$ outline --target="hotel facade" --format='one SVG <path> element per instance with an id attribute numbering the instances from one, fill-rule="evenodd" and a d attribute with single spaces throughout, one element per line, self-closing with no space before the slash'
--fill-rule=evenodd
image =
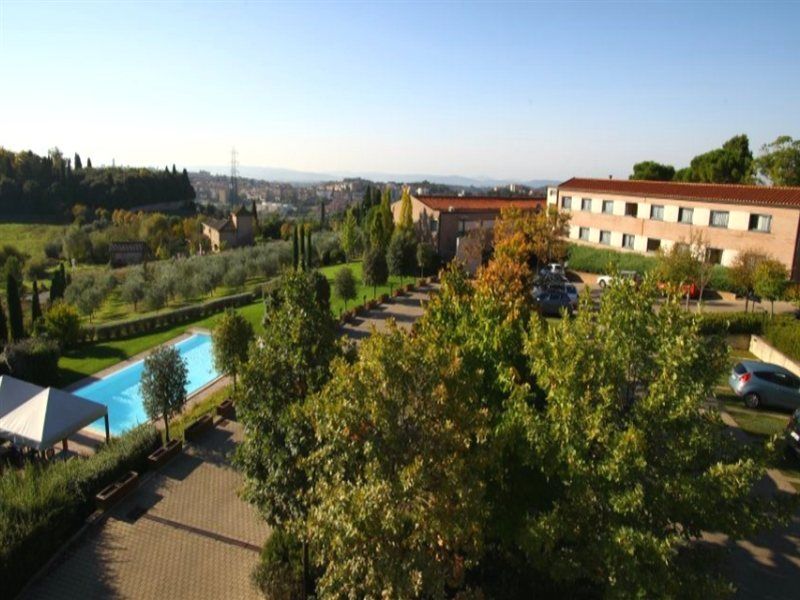
<path id="1" fill-rule="evenodd" d="M 786 266 L 793 280 L 800 280 L 800 187 L 779 187 L 573 178 L 555 187 L 548 188 L 547 203 L 571 214 L 569 238 L 572 242 L 616 250 L 648 254 L 688 241 L 692 231 L 700 231 L 709 243 L 709 261 L 729 267 L 740 252 L 751 249 L 770 254 Z"/>

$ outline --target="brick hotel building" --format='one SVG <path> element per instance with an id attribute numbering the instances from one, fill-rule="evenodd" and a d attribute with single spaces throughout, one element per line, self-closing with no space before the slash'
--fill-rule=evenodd
<path id="1" fill-rule="evenodd" d="M 676 242 L 687 241 L 693 228 L 701 230 L 709 243 L 711 261 L 728 267 L 742 250 L 754 249 L 768 253 L 785 264 L 793 280 L 800 280 L 800 187 L 777 187 L 581 178 L 573 178 L 547 190 L 547 203 L 571 214 L 569 241 L 622 251 L 653 253 L 662 248 L 667 249 Z"/>

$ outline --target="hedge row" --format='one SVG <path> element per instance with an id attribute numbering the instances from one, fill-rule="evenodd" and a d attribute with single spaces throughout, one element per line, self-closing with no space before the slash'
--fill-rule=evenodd
<path id="1" fill-rule="evenodd" d="M 0 478 L 0 578 L 4 594 L 13 597 L 35 573 L 81 526 L 94 509 L 94 494 L 129 470 L 144 471 L 147 464 L 146 457 L 160 444 L 160 435 L 153 425 L 144 425 L 134 429 L 104 445 L 90 458 L 58 461 L 48 465 L 30 465 L 20 471 L 9 469 Z"/>
<path id="2" fill-rule="evenodd" d="M 655 269 L 658 264 L 658 258 L 630 252 L 621 252 L 609 249 L 604 249 L 581 245 L 571 244 L 568 251 L 568 265 L 571 270 L 599 274 L 606 274 L 613 268 L 619 271 L 628 270 L 644 274 Z M 735 291 L 731 281 L 729 269 L 716 264 L 713 268 L 707 288 L 721 291 Z"/>
<path id="3" fill-rule="evenodd" d="M 714 313 L 704 313 L 698 316 L 701 333 L 706 335 L 749 334 L 762 335 L 768 324 L 768 317 L 765 313 L 745 312 L 734 312 L 728 313 L 716 312 Z"/>
<path id="4" fill-rule="evenodd" d="M 200 304 L 185 307 L 154 315 L 121 322 L 85 327 L 83 331 L 82 342 L 102 342 L 149 333 L 162 328 L 200 319 L 210 316 L 230 307 L 239 308 L 255 301 L 257 294 L 253 292 L 247 292 L 213 300 Z"/>
<path id="5" fill-rule="evenodd" d="M 783 315 L 771 319 L 763 333 L 763 337 L 775 348 L 790 358 L 794 360 L 800 361 L 800 321 L 793 316 Z"/>

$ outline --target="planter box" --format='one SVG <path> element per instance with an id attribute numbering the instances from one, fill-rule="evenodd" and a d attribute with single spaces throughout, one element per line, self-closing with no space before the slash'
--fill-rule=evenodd
<path id="1" fill-rule="evenodd" d="M 206 432 L 213 427 L 213 420 L 211 414 L 205 414 L 185 428 L 184 433 L 184 438 L 188 441 L 195 441 L 201 437 Z"/>
<path id="2" fill-rule="evenodd" d="M 410 283 L 405 286 L 405 290 L 408 292 L 413 292 L 415 289 L 415 285 Z"/>
<path id="3" fill-rule="evenodd" d="M 236 421 L 236 414 L 235 407 L 231 399 L 227 399 L 216 407 L 216 414 L 221 417 L 225 419 L 232 420 Z"/>
<path id="4" fill-rule="evenodd" d="M 159 448 L 147 457 L 150 468 L 158 468 L 167 462 L 176 455 L 182 451 L 182 441 L 178 439 L 173 439 L 167 444 Z"/>
<path id="5" fill-rule="evenodd" d="M 380 300 L 381 303 L 388 303 L 390 300 L 390 295 L 385 293 L 381 295 Z"/>
<path id="6" fill-rule="evenodd" d="M 138 473 L 131 471 L 118 480 L 102 489 L 95 497 L 97 507 L 101 510 L 107 510 L 118 502 L 137 487 L 139 478 Z"/>
<path id="7" fill-rule="evenodd" d="M 393 290 L 392 295 L 394 297 L 401 297 L 405 295 L 404 291 L 401 289 L 395 289 L 397 290 Z"/>

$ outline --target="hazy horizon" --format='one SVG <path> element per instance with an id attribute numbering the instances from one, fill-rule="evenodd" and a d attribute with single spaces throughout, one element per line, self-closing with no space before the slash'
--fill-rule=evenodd
<path id="1" fill-rule="evenodd" d="M 5 77 L 0 146 L 43 153 L 55 145 L 70 157 L 75 151 L 99 164 L 203 166 L 227 164 L 234 145 L 242 165 L 316 173 L 412 173 L 519 181 L 568 179 L 571 175 L 626 178 L 634 162 L 650 159 L 685 167 L 691 158 L 742 132 L 749 135 L 753 152 L 779 135 L 800 136 L 796 107 L 800 104 L 800 37 L 796 32 L 800 6 L 795 3 L 401 3 L 95 3 L 9 2 L 0 2 L 0 61 Z"/>

